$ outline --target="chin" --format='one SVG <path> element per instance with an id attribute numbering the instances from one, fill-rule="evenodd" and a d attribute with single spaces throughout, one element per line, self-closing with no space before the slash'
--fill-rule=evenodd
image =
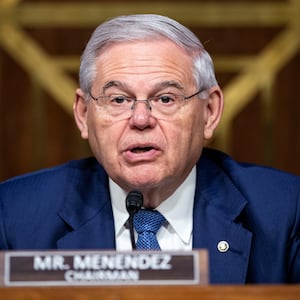
<path id="1" fill-rule="evenodd" d="M 145 189 L 149 189 L 157 187 L 161 184 L 162 180 L 156 175 L 146 174 L 142 174 L 136 173 L 132 175 L 134 176 L 125 176 L 127 177 L 122 179 L 122 180 L 129 188 L 130 189 L 138 189 L 142 190 Z"/>

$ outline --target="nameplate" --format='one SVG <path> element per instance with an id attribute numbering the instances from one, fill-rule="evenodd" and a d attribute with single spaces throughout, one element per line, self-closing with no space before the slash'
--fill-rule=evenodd
<path id="1" fill-rule="evenodd" d="M 205 249 L 200 251 L 182 252 L 141 252 L 137 251 L 131 252 L 78 251 L 53 251 L 23 252 L 13 251 L 4 253 L 4 286 L 45 286 L 96 285 L 178 285 L 207 284 L 207 271 L 202 272 L 205 276 L 201 277 L 201 261 L 203 261 L 202 267 L 207 268 L 207 257 Z"/>

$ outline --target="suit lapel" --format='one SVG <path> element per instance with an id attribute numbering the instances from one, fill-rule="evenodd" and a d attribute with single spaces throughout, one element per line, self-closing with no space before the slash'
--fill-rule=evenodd
<path id="1" fill-rule="evenodd" d="M 64 203 L 59 212 L 59 215 L 65 222 L 69 232 L 57 241 L 57 245 L 58 249 L 115 249 L 115 243 L 114 224 L 111 203 L 108 188 L 108 179 L 100 166 L 96 164 L 94 167 L 90 167 L 83 171 L 75 171 L 70 182 L 68 184 Z"/>
<path id="2" fill-rule="evenodd" d="M 239 221 L 243 210 L 247 203 L 246 199 L 233 184 L 226 174 L 210 160 L 204 157 L 197 166 L 197 180 L 194 207 L 193 248 L 197 249 L 202 248 L 208 249 L 209 253 L 210 279 L 211 283 L 245 283 L 246 279 L 249 259 L 252 236 L 251 232 L 245 229 Z"/>
<path id="3" fill-rule="evenodd" d="M 246 205 L 247 201 L 224 172 L 204 154 L 197 166 L 197 179 L 194 206 L 193 249 L 205 248 L 209 250 L 210 266 L 210 283 L 245 283 L 251 244 L 252 234 L 244 228 L 240 222 L 243 210 Z M 113 215 L 108 187 L 108 179 L 103 170 L 98 164 L 94 162 L 94 166 L 81 170 L 74 170 L 71 180 L 67 183 L 65 201 L 59 212 L 59 216 L 65 223 L 68 232 L 56 242 L 58 249 L 115 249 L 115 239 Z M 221 252 L 217 245 L 222 241 L 226 241 L 229 246 L 228 251 Z"/>

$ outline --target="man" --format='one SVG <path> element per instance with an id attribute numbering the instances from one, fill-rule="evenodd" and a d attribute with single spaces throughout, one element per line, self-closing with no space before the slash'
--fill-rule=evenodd
<path id="1" fill-rule="evenodd" d="M 163 214 L 164 221 L 157 234 L 158 244 L 162 250 L 186 250 L 208 248 L 210 259 L 210 282 L 215 283 L 275 283 L 300 282 L 300 224 L 299 179 L 291 175 L 267 168 L 238 164 L 225 154 L 209 149 L 203 149 L 205 142 L 211 138 L 220 120 L 223 107 L 223 94 L 215 78 L 211 59 L 196 36 L 182 25 L 168 18 L 155 15 L 134 15 L 115 18 L 103 24 L 96 29 L 83 54 L 80 69 L 80 87 L 76 92 L 74 107 L 74 116 L 82 137 L 88 140 L 95 157 L 68 163 L 61 166 L 12 179 L 2 184 L 0 190 L 1 208 L 0 249 L 105 249 L 132 250 L 128 225 L 128 214 L 125 203 L 126 195 L 133 190 L 141 191 L 144 199 L 142 212 L 154 210 Z"/>

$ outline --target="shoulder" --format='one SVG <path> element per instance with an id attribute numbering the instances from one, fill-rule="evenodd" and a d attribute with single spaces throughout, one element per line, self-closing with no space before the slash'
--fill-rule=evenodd
<path id="1" fill-rule="evenodd" d="M 97 167 L 97 162 L 95 158 L 91 157 L 87 158 L 78 160 L 73 160 L 58 166 L 51 167 L 28 173 L 23 174 L 6 180 L 1 183 L 0 182 L 0 186 L 3 186 L 17 184 L 21 184 L 28 181 L 37 181 L 45 179 L 57 179 L 64 176 L 64 174 L 73 173 L 71 172 L 78 173 L 84 172 L 87 170 Z"/>
<path id="2" fill-rule="evenodd" d="M 267 219 L 271 213 L 280 211 L 284 214 L 292 214 L 300 210 L 300 177 L 274 168 L 246 163 L 240 163 L 236 161 L 229 156 L 219 151 L 210 149 L 205 149 L 201 158 L 198 164 L 198 172 L 210 173 L 205 178 L 206 184 L 210 184 L 209 180 L 218 183 L 214 185 L 214 188 L 224 192 L 225 194 L 232 190 L 238 190 L 242 197 L 246 200 L 248 209 L 257 211 L 259 213 L 265 212 Z M 214 180 L 218 176 L 218 181 Z"/>
<path id="3" fill-rule="evenodd" d="M 108 179 L 103 169 L 94 158 L 81 159 L 83 160 L 71 161 L 62 165 L 22 175 L 8 180 L 0 184 L 0 248 L 7 249 L 11 247 L 17 249 L 26 249 L 30 247 L 42 249 L 56 248 L 57 239 L 65 234 L 69 230 L 59 213 L 64 210 L 74 214 L 84 214 L 84 207 L 92 210 L 96 207 L 95 202 L 100 200 L 94 196 L 103 194 L 106 189 Z"/>
<path id="4" fill-rule="evenodd" d="M 234 182 L 238 184 L 247 183 L 247 185 L 255 184 L 260 185 L 270 185 L 281 182 L 279 187 L 286 184 L 291 185 L 300 186 L 300 177 L 296 175 L 270 167 L 266 166 L 248 163 L 244 163 L 238 162 L 228 155 L 220 151 L 206 148 L 203 153 L 200 163 L 213 165 L 218 171 L 222 173 Z"/>
<path id="5" fill-rule="evenodd" d="M 199 175 L 204 183 L 200 184 L 205 190 L 205 185 L 210 185 L 210 189 L 215 205 L 230 212 L 240 202 L 236 199 L 242 199 L 245 204 L 243 212 L 243 218 L 244 226 L 252 228 L 252 231 L 267 232 L 276 240 L 280 234 L 286 234 L 287 239 L 298 239 L 300 227 L 300 180 L 299 176 L 268 167 L 245 163 L 239 163 L 226 154 L 215 150 L 205 149 L 197 167 L 198 169 L 198 174 L 203 173 L 206 175 Z M 215 199 L 219 199 L 217 204 Z"/>
<path id="6" fill-rule="evenodd" d="M 6 180 L 0 184 L 0 200 L 2 201 L 8 197 L 12 202 L 14 198 L 33 198 L 41 197 L 46 198 L 50 195 L 54 195 L 55 194 L 60 195 L 62 191 L 68 188 L 69 184 L 86 180 L 95 173 L 101 174 L 105 174 L 104 170 L 98 163 L 94 157 L 84 159 L 71 161 L 61 165 L 25 174 Z"/>

